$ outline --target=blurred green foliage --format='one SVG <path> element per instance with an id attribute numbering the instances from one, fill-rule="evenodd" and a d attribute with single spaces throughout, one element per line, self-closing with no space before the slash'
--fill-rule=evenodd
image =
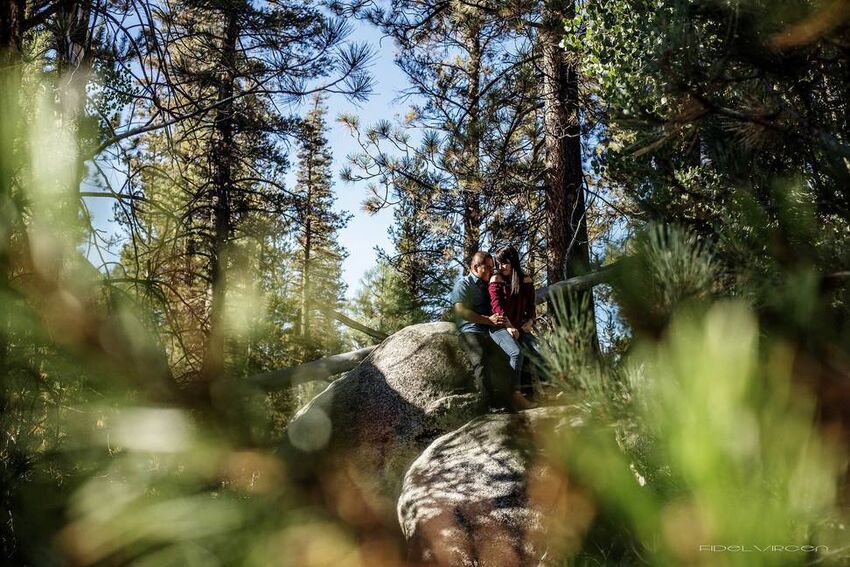
<path id="1" fill-rule="evenodd" d="M 554 436 L 553 447 L 566 469 L 593 494 L 597 507 L 597 523 L 609 528 L 593 534 L 570 564 L 645 564 L 766 565 L 843 564 L 848 558 L 846 525 L 849 517 L 845 501 L 847 457 L 846 437 L 836 434 L 837 424 L 824 415 L 823 402 L 819 402 L 814 365 L 800 367 L 806 356 L 801 345 L 791 342 L 772 318 L 759 317 L 759 306 L 748 293 L 745 300 L 732 288 L 718 286 L 719 273 L 710 251 L 695 236 L 675 227 L 651 227 L 638 241 L 630 264 L 614 285 L 626 313 L 639 321 L 665 314 L 664 325 L 635 324 L 636 334 L 627 354 L 619 359 L 595 356 L 592 346 L 583 342 L 589 321 L 577 315 L 569 297 L 554 298 L 556 315 L 561 325 L 542 341 L 542 364 L 551 379 L 560 379 L 563 399 L 583 409 L 588 425 Z M 799 280 L 792 283 L 795 303 L 813 306 L 823 301 L 817 289 Z M 818 333 L 837 348 L 847 336 Z M 799 318 L 791 309 L 784 316 L 791 322 Z M 779 297 L 789 293 L 787 289 L 773 290 Z"/>
<path id="2" fill-rule="evenodd" d="M 62 125 L 46 85 L 35 104 L 19 86 L 18 69 L 3 69 L 0 91 L 0 191 L 0 379 L 0 500 L 3 512 L 0 535 L 4 563 L 38 565 L 76 564 L 201 565 L 362 565 L 372 557 L 386 557 L 390 566 L 399 558 L 395 535 L 378 534 L 365 542 L 335 516 L 334 507 L 319 508 L 308 492 L 291 484 L 284 463 L 274 450 L 280 441 L 281 407 L 262 394 L 248 389 L 234 376 L 221 376 L 210 386 L 211 396 L 197 396 L 192 384 L 176 378 L 155 324 L 168 314 L 155 311 L 162 304 L 102 283 L 105 276 L 92 267 L 78 249 L 88 226 L 79 208 L 77 168 L 82 158 L 73 129 Z M 252 282 L 234 275 L 233 292 L 241 305 L 229 328 L 238 331 L 253 323 L 240 321 L 264 308 Z"/>
<path id="3" fill-rule="evenodd" d="M 590 160 L 596 185 L 620 197 L 627 218 L 625 250 L 614 251 L 619 260 L 612 295 L 630 338 L 610 357 L 581 354 L 586 345 L 547 345 L 544 360 L 549 368 L 567 368 L 564 395 L 588 408 L 596 425 L 561 444 L 565 461 L 602 502 L 599 512 L 627 542 L 617 549 L 587 544 L 582 561 L 666 564 L 844 564 L 847 560 L 847 455 L 850 426 L 850 345 L 847 273 L 850 245 L 847 72 L 849 68 L 846 27 L 849 15 L 846 2 L 681 0 L 618 0 L 582 3 L 576 17 L 565 22 L 565 48 L 581 63 L 588 111 L 605 124 Z M 824 545 L 817 551 L 756 551 L 752 547 Z M 558 330 L 568 342 L 578 331 Z M 743 544 L 749 551 L 722 549 Z"/>

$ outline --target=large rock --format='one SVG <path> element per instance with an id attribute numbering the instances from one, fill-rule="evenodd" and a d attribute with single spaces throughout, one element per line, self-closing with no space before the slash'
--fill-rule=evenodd
<path id="1" fill-rule="evenodd" d="M 479 396 L 474 392 L 470 363 L 460 343 L 455 327 L 450 323 L 429 323 L 407 327 L 388 338 L 368 357 L 355 368 L 332 384 L 297 413 L 287 428 L 288 450 L 294 452 L 294 459 L 312 474 L 334 475 L 334 479 L 326 482 L 335 490 L 346 492 L 343 499 L 356 500 L 360 504 L 348 504 L 347 516 L 363 516 L 364 508 L 386 506 L 392 515 L 403 476 L 410 463 L 437 437 L 462 425 L 479 414 Z"/>
<path id="2" fill-rule="evenodd" d="M 406 474 L 398 504 L 399 521 L 414 555 L 426 564 L 505 567 L 548 564 L 579 543 L 593 516 L 592 504 L 545 455 L 543 437 L 559 428 L 577 426 L 581 419 L 577 411 L 562 407 L 531 410 L 514 414 L 494 414 L 482 416 L 460 428 L 437 439 L 416 459 Z"/>

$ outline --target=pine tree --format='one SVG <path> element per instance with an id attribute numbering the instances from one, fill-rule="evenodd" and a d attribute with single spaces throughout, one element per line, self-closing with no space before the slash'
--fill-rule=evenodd
<path id="1" fill-rule="evenodd" d="M 444 203 L 445 195 L 437 195 L 413 182 L 400 182 L 395 191 L 396 203 L 393 213 L 394 223 L 389 232 L 395 254 L 379 249 L 379 259 L 394 270 L 407 291 L 414 312 L 432 320 L 441 318 L 449 307 L 447 298 L 457 272 L 456 262 L 452 253 L 450 227 L 445 221 L 445 215 L 440 213 L 441 207 L 448 208 Z M 413 318 L 417 320 L 421 317 L 417 315 Z"/>
<path id="2" fill-rule="evenodd" d="M 332 190 L 332 157 L 325 134 L 327 126 L 325 119 L 327 110 L 322 97 L 317 95 L 301 126 L 297 183 L 295 187 L 297 230 L 297 270 L 299 285 L 300 311 L 298 333 L 305 346 L 305 356 L 310 357 L 333 352 L 340 344 L 340 334 L 331 318 L 324 314 L 320 307 L 340 308 L 345 294 L 345 287 L 340 278 L 342 262 L 348 254 L 338 242 L 338 233 L 347 223 L 350 216 L 333 210 L 335 196 Z"/>
<path id="3" fill-rule="evenodd" d="M 503 191 L 513 190 L 520 179 L 507 164 L 520 158 L 519 154 L 530 150 L 519 141 L 522 126 L 534 114 L 536 102 L 530 76 L 532 44 L 515 22 L 503 16 L 497 3 L 449 3 L 429 0 L 424 2 L 393 2 L 391 6 L 377 4 L 359 14 L 395 39 L 399 47 L 397 64 L 412 85 L 402 95 L 413 102 L 398 129 L 381 123 L 363 135 L 363 152 L 353 157 L 352 165 L 359 170 L 359 179 L 387 177 L 396 185 L 399 177 L 413 182 L 421 188 L 430 187 L 436 199 L 452 207 L 440 211 L 454 219 L 453 243 L 457 265 L 466 265 L 473 252 L 492 243 L 491 222 L 495 202 Z M 537 183 L 523 181 L 523 190 L 539 190 Z M 401 147 L 402 152 L 397 160 L 391 157 Z"/>
<path id="4" fill-rule="evenodd" d="M 150 113 L 181 116 L 169 130 L 148 135 L 137 148 L 134 160 L 136 191 L 147 201 L 124 217 L 134 241 L 124 250 L 135 279 L 153 287 L 157 296 L 168 298 L 167 328 L 175 346 L 173 360 L 181 360 L 181 375 L 209 382 L 226 371 L 230 360 L 242 359 L 243 343 L 234 336 L 227 320 L 233 312 L 231 295 L 244 285 L 239 270 L 263 270 L 263 263 L 254 257 L 272 234 L 280 235 L 279 223 L 298 222 L 302 201 L 282 181 L 288 166 L 287 141 L 304 134 L 297 117 L 279 114 L 281 105 L 297 102 L 307 91 L 333 89 L 355 98 L 365 96 L 370 86 L 361 69 L 369 54 L 362 48 L 338 49 L 349 30 L 343 21 L 330 18 L 308 2 L 270 3 L 180 0 L 161 13 L 161 26 L 169 56 L 163 60 L 154 60 L 150 75 L 167 75 L 170 81 L 160 86 Z M 160 214 L 163 203 L 166 211 L 178 211 L 175 215 Z M 161 254 L 163 246 L 173 253 Z"/>
<path id="5" fill-rule="evenodd" d="M 379 260 L 378 265 L 367 271 L 361 279 L 359 289 L 356 293 L 351 308 L 354 318 L 368 326 L 388 334 L 394 333 L 406 326 L 428 320 L 428 316 L 417 304 L 416 298 L 412 295 L 407 281 L 398 271 L 385 260 Z M 368 344 L 360 334 L 352 334 L 353 343 L 363 346 Z"/>

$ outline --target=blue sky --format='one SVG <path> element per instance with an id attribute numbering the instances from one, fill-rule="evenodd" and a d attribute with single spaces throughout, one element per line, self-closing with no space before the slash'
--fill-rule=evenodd
<path id="1" fill-rule="evenodd" d="M 327 136 L 334 158 L 335 191 L 337 196 L 336 209 L 354 214 L 347 227 L 340 232 L 339 241 L 350 253 L 343 265 L 343 279 L 348 286 L 347 295 L 351 298 L 359 287 L 359 280 L 368 269 L 376 265 L 377 257 L 374 250 L 376 245 L 390 251 L 391 245 L 387 232 L 392 222 L 392 210 L 386 209 L 374 215 L 370 215 L 362 211 L 361 204 L 369 193 L 365 183 L 357 184 L 345 183 L 339 179 L 339 173 L 346 164 L 346 155 L 356 152 L 358 148 L 347 128 L 337 122 L 336 118 L 341 114 L 355 114 L 359 116 L 361 127 L 367 127 L 381 120 L 392 119 L 405 113 L 406 105 L 394 101 L 400 91 L 408 85 L 406 79 L 393 62 L 395 47 L 391 38 L 381 38 L 381 31 L 367 23 L 356 21 L 350 41 L 370 44 L 376 54 L 371 69 L 374 79 L 374 92 L 367 102 L 356 105 L 335 94 L 327 100 L 329 129 Z M 289 178 L 289 184 L 294 183 L 294 169 Z"/>

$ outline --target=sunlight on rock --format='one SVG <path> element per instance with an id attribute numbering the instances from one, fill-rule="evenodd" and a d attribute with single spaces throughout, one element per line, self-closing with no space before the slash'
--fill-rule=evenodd
<path id="1" fill-rule="evenodd" d="M 189 445 L 192 439 L 191 425 L 182 411 L 171 409 L 137 408 L 123 412 L 115 417 L 115 425 L 112 433 L 114 441 L 121 446 L 132 451 L 157 452 L 171 453 L 185 450 Z"/>
<path id="2" fill-rule="evenodd" d="M 311 452 L 319 450 L 326 446 L 331 436 L 332 428 L 332 423 L 324 410 L 315 406 L 309 406 L 304 412 L 297 415 L 287 429 L 287 436 L 294 446 L 302 451 Z"/>

